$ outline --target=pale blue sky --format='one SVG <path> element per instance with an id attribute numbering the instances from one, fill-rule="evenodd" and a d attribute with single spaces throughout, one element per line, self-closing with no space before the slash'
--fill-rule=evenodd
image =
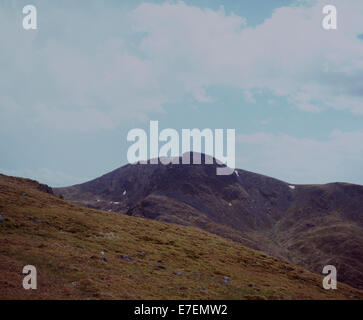
<path id="1" fill-rule="evenodd" d="M 149 120 L 159 120 L 159 128 L 235 128 L 237 136 L 236 149 L 237 167 L 272 176 L 293 183 L 319 183 L 342 181 L 363 184 L 363 18 L 363 2 L 359 0 L 323 1 L 289 1 L 285 0 L 231 1 L 190 0 L 186 1 L 54 1 L 38 0 L 34 2 L 38 10 L 38 31 L 22 30 L 22 7 L 30 2 L 3 0 L 0 5 L 0 173 L 29 177 L 54 186 L 76 184 L 101 175 L 126 163 L 127 133 L 132 128 L 148 128 Z M 326 31 L 321 26 L 323 5 L 336 4 L 338 11 L 338 30 Z"/>

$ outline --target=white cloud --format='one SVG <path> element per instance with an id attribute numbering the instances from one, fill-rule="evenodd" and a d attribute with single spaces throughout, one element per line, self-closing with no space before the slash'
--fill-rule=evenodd
<path id="1" fill-rule="evenodd" d="M 160 90 L 153 64 L 135 53 L 133 40 L 126 35 L 130 24 L 125 24 L 128 15 L 124 12 L 108 12 L 107 8 L 93 15 L 88 11 L 71 10 L 63 15 L 61 9 L 54 4 L 50 5 L 42 2 L 43 13 L 39 22 L 39 29 L 35 32 L 22 30 L 14 16 L 15 9 L 0 5 L 0 36 L 5 44 L 0 51 L 0 87 L 0 110 L 5 112 L 0 119 L 0 124 L 6 126 L 11 122 L 21 127 L 22 114 L 28 114 L 22 123 L 46 126 L 60 130 L 73 131 L 94 131 L 114 128 L 131 120 L 147 120 L 150 114 L 156 112 L 164 112 L 163 105 L 169 100 Z M 95 29 L 90 17 L 94 18 L 105 13 L 113 26 L 108 25 L 109 21 L 105 21 L 99 30 Z M 122 31 L 110 33 L 120 20 Z"/>
<path id="2" fill-rule="evenodd" d="M 347 132 L 333 131 L 327 139 L 323 140 L 318 140 L 303 138 L 298 138 L 283 134 L 272 134 L 263 132 L 252 134 L 243 134 L 236 137 L 237 149 L 240 153 L 237 161 L 238 165 L 244 169 L 264 173 L 277 178 L 293 183 L 324 183 L 338 181 L 358 183 L 362 181 L 363 175 L 363 165 L 362 161 L 363 157 L 363 131 Z"/>
<path id="3" fill-rule="evenodd" d="M 256 103 L 256 100 L 251 91 L 245 90 L 244 92 L 244 96 L 247 102 L 255 104 L 253 103 Z"/>
<path id="4" fill-rule="evenodd" d="M 268 119 L 264 119 L 259 122 L 259 124 L 263 125 L 267 125 L 271 123 L 273 120 L 274 119 L 269 118 Z"/>
<path id="5" fill-rule="evenodd" d="M 102 112 L 94 108 L 82 108 L 70 109 L 66 108 L 38 106 L 37 111 L 38 116 L 34 121 L 41 124 L 45 122 L 48 126 L 61 131 L 65 130 L 68 131 L 77 131 L 86 132 L 95 130 L 112 129 L 117 127 L 117 122 L 108 117 Z"/>
<path id="6" fill-rule="evenodd" d="M 251 89 L 267 90 L 278 96 L 282 96 L 302 110 L 318 112 L 326 108 L 345 109 L 358 114 L 363 114 L 363 93 L 361 85 L 363 81 L 363 42 L 356 37 L 363 31 L 363 20 L 361 16 L 363 5 L 361 0 L 337 1 L 339 25 L 338 31 L 325 31 L 321 25 L 323 17 L 322 9 L 327 0 L 308 1 L 308 6 L 303 6 L 301 1 L 295 6 L 281 8 L 276 10 L 273 15 L 262 24 L 253 28 L 247 27 L 244 18 L 233 15 L 228 16 L 222 8 L 216 12 L 208 9 L 204 10 L 181 2 L 175 4 L 167 3 L 161 5 L 153 4 L 143 4 L 133 12 L 135 29 L 147 34 L 142 41 L 141 47 L 146 55 L 158 66 L 163 74 L 173 74 L 173 81 L 182 91 L 186 86 L 195 88 L 223 85 L 236 87 L 242 89 L 248 101 L 255 102 Z"/>
<path id="7" fill-rule="evenodd" d="M 203 103 L 211 103 L 215 101 L 216 100 L 212 97 L 207 95 L 205 89 L 203 88 L 198 88 L 194 90 L 194 96 L 196 100 L 197 101 Z"/>
<path id="8" fill-rule="evenodd" d="M 357 36 L 363 32 L 363 0 L 328 1 L 338 6 L 338 31 L 326 31 L 321 28 L 323 0 L 309 1 L 307 6 L 299 5 L 277 9 L 270 18 L 257 27 L 248 27 L 244 18 L 233 14 L 227 14 L 222 7 L 216 11 L 187 5 L 182 2 L 168 2 L 161 4 L 144 3 L 132 12 L 112 10 L 107 7 L 95 11 L 69 10 L 58 8 L 55 3 L 49 4 L 39 23 L 39 30 L 34 33 L 22 31 L 13 15 L 14 10 L 4 6 L 0 12 L 0 36 L 6 44 L 0 52 L 0 88 L 0 109 L 7 108 L 7 116 L 0 119 L 4 126 L 20 112 L 16 108 L 11 116 L 5 101 L 20 107 L 27 116 L 27 122 L 39 123 L 54 127 L 55 118 L 51 119 L 52 112 L 69 121 L 66 125 L 55 125 L 60 130 L 97 130 L 112 129 L 131 120 L 146 120 L 156 113 L 164 112 L 164 104 L 183 101 L 190 96 L 200 103 L 210 103 L 219 100 L 206 94 L 209 88 L 228 87 L 239 88 L 249 102 L 255 103 L 258 93 L 267 91 L 279 97 L 284 97 L 298 108 L 312 112 L 318 112 L 327 108 L 345 109 L 357 114 L 363 114 L 363 43 Z M 90 19 L 103 18 L 103 24 L 91 23 Z"/>

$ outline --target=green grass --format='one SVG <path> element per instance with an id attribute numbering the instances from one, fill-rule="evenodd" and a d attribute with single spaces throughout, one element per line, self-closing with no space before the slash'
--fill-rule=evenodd
<path id="1" fill-rule="evenodd" d="M 206 299 L 345 299 L 352 295 L 359 298 L 363 297 L 362 292 L 341 283 L 338 291 L 324 291 L 321 286 L 322 276 L 307 271 L 301 268 L 192 227 L 186 227 L 108 212 L 93 210 L 77 206 L 36 190 L 34 183 L 26 180 L 0 176 L 0 211 L 5 220 L 0 223 L 0 271 L 3 276 L 0 285 L 0 299 Z M 28 264 L 36 265 L 38 272 L 38 291 L 27 291 L 22 288 L 22 267 Z M 100 261 L 100 251 L 104 251 L 108 262 Z M 119 255 L 126 255 L 132 258 L 132 262 L 122 259 Z M 232 278 L 230 283 L 224 283 L 224 275 Z M 33 222 L 27 217 L 33 217 L 43 222 Z M 166 269 L 161 269 L 156 266 L 161 264 Z M 22 196 L 21 192 L 26 192 L 27 196 Z"/>

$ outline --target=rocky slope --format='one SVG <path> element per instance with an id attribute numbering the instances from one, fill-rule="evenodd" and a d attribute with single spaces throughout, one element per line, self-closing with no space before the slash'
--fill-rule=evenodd
<path id="1" fill-rule="evenodd" d="M 325 265 L 333 264 L 338 268 L 338 279 L 358 288 L 363 288 L 363 186 L 341 183 L 335 183 L 324 185 L 294 185 L 272 178 L 239 169 L 229 176 L 216 176 L 216 164 L 211 165 L 127 165 L 92 181 L 72 187 L 53 189 L 66 199 L 87 207 L 122 213 L 133 216 L 197 227 L 207 231 L 241 243 L 251 248 L 256 249 L 320 273 Z"/>
<path id="2" fill-rule="evenodd" d="M 363 292 L 341 283 L 338 284 L 338 290 L 327 291 L 322 288 L 322 275 L 315 274 L 302 268 L 193 227 L 182 226 L 81 207 L 40 190 L 38 184 L 33 181 L 0 175 L 0 263 L 0 299 L 363 299 Z M 23 290 L 22 285 L 22 267 L 29 264 L 37 267 L 38 283 L 38 290 Z"/>

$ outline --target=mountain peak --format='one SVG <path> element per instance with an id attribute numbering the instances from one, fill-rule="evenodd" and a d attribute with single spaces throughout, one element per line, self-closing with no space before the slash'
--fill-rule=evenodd
<path id="1" fill-rule="evenodd" d="M 359 276 L 363 266 L 363 240 L 361 236 L 363 224 L 363 186 L 346 184 L 308 185 L 294 185 L 269 177 L 238 169 L 230 176 L 216 176 L 215 167 L 219 165 L 215 159 L 204 154 L 190 153 L 191 159 L 200 158 L 213 164 L 175 164 L 163 165 L 158 161 L 156 165 L 128 165 L 115 170 L 101 177 L 77 186 L 54 189 L 57 194 L 62 194 L 65 199 L 84 206 L 167 222 L 197 227 L 243 244 L 251 248 L 263 251 L 320 273 L 325 262 L 329 260 L 340 266 L 340 275 L 347 283 L 363 289 L 363 279 Z M 336 239 L 336 230 L 343 245 L 337 247 L 335 240 L 326 243 L 326 239 Z M 354 259 L 355 268 L 350 265 Z M 185 154 L 178 160 L 189 155 Z M 361 243 L 358 247 L 354 243 Z"/>

